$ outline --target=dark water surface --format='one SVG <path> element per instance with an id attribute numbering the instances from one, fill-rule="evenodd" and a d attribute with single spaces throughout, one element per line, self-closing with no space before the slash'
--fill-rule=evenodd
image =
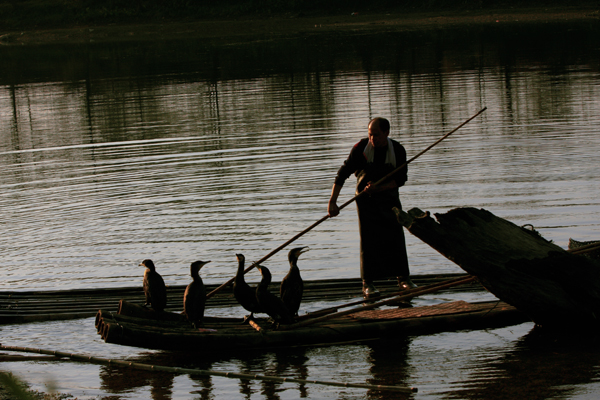
<path id="1" fill-rule="evenodd" d="M 440 212 L 463 206 L 484 208 L 519 225 L 532 223 L 543 236 L 566 248 L 568 239 L 591 240 L 600 238 L 600 187 L 598 177 L 600 142 L 600 39 L 598 24 L 517 24 L 401 32 L 380 29 L 227 39 L 0 47 L 0 225 L 3 234 L 0 249 L 0 290 L 42 290 L 142 285 L 140 260 L 152 257 L 168 285 L 187 284 L 190 261 L 212 259 L 202 271 L 205 282 L 222 283 L 235 272 L 235 253 L 243 252 L 250 261 L 260 258 L 325 215 L 334 175 L 353 144 L 366 135 L 366 125 L 373 116 L 385 116 L 392 122 L 392 137 L 403 143 L 410 158 L 485 106 L 486 112 L 409 166 L 409 180 L 400 193 L 404 207 Z M 159 364 L 337 381 L 418 386 L 417 398 L 591 398 L 600 393 L 596 342 L 580 341 L 569 347 L 537 336 L 530 323 L 503 329 L 400 338 L 394 342 L 215 357 L 157 352 L 104 344 L 95 333 L 92 319 L 1 327 L 1 344 L 44 348 Z M 142 399 L 215 398 L 309 398 L 356 399 L 397 397 L 365 390 L 239 381 L 223 378 L 194 379 L 187 376 L 141 373 L 74 363 L 4 363 L 0 368 L 13 370 L 41 389 L 49 379 L 78 398 Z M 358 276 L 358 238 L 355 209 L 350 205 L 339 217 L 327 221 L 296 242 L 312 247 L 299 263 L 305 280 Z M 408 234 L 407 245 L 412 272 L 420 274 L 461 272 L 459 268 Z M 278 281 L 287 270 L 286 250 L 266 262 Z M 430 304 L 454 298 L 432 294 L 414 303 Z M 340 203 L 353 196 L 353 178 L 342 191 Z M 490 294 L 454 295 L 466 300 L 490 299 Z M 212 314 L 240 315 L 242 310 L 208 310 Z"/>

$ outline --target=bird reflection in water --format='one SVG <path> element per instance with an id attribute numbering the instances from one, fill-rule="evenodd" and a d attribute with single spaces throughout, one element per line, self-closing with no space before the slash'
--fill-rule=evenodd
<path id="1" fill-rule="evenodd" d="M 306 380 L 308 377 L 308 369 L 306 365 L 308 358 L 306 354 L 307 349 L 302 348 L 297 349 L 285 349 L 264 353 L 253 352 L 245 355 L 241 361 L 240 373 L 245 374 L 257 374 Z M 284 390 L 281 383 L 270 381 L 257 381 L 239 380 L 240 391 L 245 397 L 249 398 L 258 391 L 253 385 L 260 385 L 261 389 L 260 392 L 266 400 L 276 400 L 280 399 L 279 393 Z M 307 388 L 305 383 L 294 383 L 298 392 L 294 396 L 298 398 L 304 398 L 309 397 Z M 290 382 L 283 385 L 290 385 Z"/>
<path id="2" fill-rule="evenodd" d="M 213 388 L 212 377 L 208 375 L 204 375 L 200 376 L 190 376 L 191 380 L 198 384 L 194 386 L 200 387 L 197 389 L 190 393 L 199 396 L 199 398 L 203 400 L 214 399 L 214 395 L 211 393 Z"/>
<path id="3" fill-rule="evenodd" d="M 229 362 L 239 365 L 239 374 L 254 374 L 293 378 L 304 380 L 308 379 L 307 357 L 305 349 L 283 349 L 271 352 L 247 351 L 242 356 L 238 354 L 230 358 L 222 354 L 213 358 L 209 356 L 200 358 L 197 354 L 170 353 L 158 354 L 143 357 L 132 361 L 152 365 L 161 365 L 203 370 L 210 370 L 213 363 L 218 362 Z M 163 372 L 156 372 L 111 366 L 101 366 L 100 371 L 101 388 L 107 392 L 116 394 L 129 393 L 136 389 L 150 387 L 150 391 L 152 400 L 173 400 L 173 387 L 176 374 Z M 310 396 L 305 383 L 282 383 L 269 381 L 247 380 L 239 379 L 239 392 L 247 399 L 260 392 L 265 400 L 276 400 L 281 399 L 279 393 L 285 390 L 297 391 L 297 398 L 305 398 Z M 214 398 L 214 386 L 212 376 L 188 376 L 195 384 L 194 389 L 191 393 L 195 398 L 206 399 Z"/>
<path id="4" fill-rule="evenodd" d="M 162 372 L 161 373 L 111 366 L 101 366 L 100 373 L 101 388 L 107 392 L 116 394 L 123 393 L 130 393 L 132 389 L 150 386 L 151 396 L 152 400 L 172 400 L 174 379 L 175 374 Z"/>
<path id="5" fill-rule="evenodd" d="M 150 387 L 151 400 L 173 400 L 173 393 L 174 381 L 176 374 L 162 371 L 158 372 L 111 366 L 101 366 L 100 373 L 101 388 L 110 393 L 129 393 L 138 388 Z M 204 370 L 210 370 L 214 361 L 208 360 L 199 360 L 198 355 L 193 353 L 168 352 L 164 353 L 148 354 L 130 361 L 137 363 Z M 199 388 L 191 393 L 201 399 L 214 398 L 213 392 L 212 376 L 190 376 L 190 380 L 197 383 Z"/>

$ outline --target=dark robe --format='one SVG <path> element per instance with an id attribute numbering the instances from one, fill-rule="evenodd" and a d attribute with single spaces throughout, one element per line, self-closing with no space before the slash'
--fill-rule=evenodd
<path id="1" fill-rule="evenodd" d="M 369 195 L 363 195 L 356 200 L 358 214 L 361 243 L 360 247 L 361 275 L 363 280 L 370 281 L 401 276 L 407 277 L 409 273 L 408 262 L 403 227 L 398 223 L 392 207 L 402 208 L 399 198 L 398 187 Z M 356 194 L 360 193 L 369 181 L 375 182 L 406 162 L 406 153 L 403 147 L 397 142 L 392 140 L 396 161 L 396 166 L 385 163 L 387 147 L 375 148 L 375 152 L 373 162 L 368 163 L 363 153 L 369 139 L 363 139 L 354 146 L 348 158 L 338 172 L 335 183 L 341 186 L 353 172 L 357 177 Z M 404 167 L 392 177 L 400 188 L 407 180 L 407 171 Z"/>

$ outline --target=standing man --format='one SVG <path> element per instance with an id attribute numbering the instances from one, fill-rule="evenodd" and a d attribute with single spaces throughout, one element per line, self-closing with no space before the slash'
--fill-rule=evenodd
<path id="1" fill-rule="evenodd" d="M 400 143 L 389 138 L 390 124 L 386 118 L 374 118 L 368 124 L 368 137 L 361 140 L 352 149 L 349 156 L 337 173 L 328 206 L 328 213 L 331 218 L 339 214 L 337 200 L 342 187 L 347 178 L 354 173 L 357 177 L 356 195 L 364 190 L 365 194 L 356 199 L 359 220 L 361 276 L 363 281 L 363 297 L 368 298 L 378 297 L 380 293 L 373 285 L 374 280 L 397 277 L 400 289 L 404 290 L 416 287 L 409 277 L 409 271 L 403 227 L 398 223 L 392 208 L 397 207 L 401 209 L 398 190 L 407 181 L 407 167 L 403 168 L 382 184 L 375 186 L 376 182 L 406 162 L 406 151 Z"/>

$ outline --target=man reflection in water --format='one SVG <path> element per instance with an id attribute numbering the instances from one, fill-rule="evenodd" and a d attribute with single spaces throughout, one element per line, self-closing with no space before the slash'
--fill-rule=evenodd
<path id="1" fill-rule="evenodd" d="M 368 137 L 361 140 L 352 149 L 349 156 L 337 173 L 328 206 L 328 213 L 331 218 L 339 214 L 337 200 L 344 183 L 353 172 L 357 178 L 356 195 L 364 190 L 366 194 L 356 199 L 359 220 L 361 277 L 363 281 L 363 297 L 368 298 L 378 297 L 380 293 L 373 285 L 374 280 L 397 277 L 400 290 L 405 290 L 416 286 L 410 279 L 403 227 L 398 223 L 392 208 L 397 207 L 401 209 L 398 190 L 407 181 L 407 167 L 403 168 L 382 184 L 375 186 L 376 182 L 406 162 L 406 151 L 402 145 L 389 137 L 390 123 L 386 118 L 374 118 L 368 124 Z"/>

